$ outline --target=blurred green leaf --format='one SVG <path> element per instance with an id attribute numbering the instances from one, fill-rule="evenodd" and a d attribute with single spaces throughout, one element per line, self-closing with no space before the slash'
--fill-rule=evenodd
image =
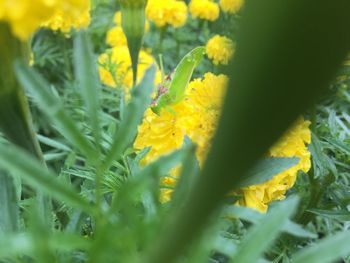
<path id="1" fill-rule="evenodd" d="M 9 146 L 8 145 L 0 144 L 0 153 L 1 157 L 0 162 L 1 167 L 19 176 L 35 188 L 46 193 L 47 195 L 51 195 L 57 199 L 84 211 L 94 213 L 94 208 L 87 201 L 77 194 L 75 190 L 69 185 L 57 179 L 54 173 L 50 171 L 42 164 L 27 153 L 13 145 Z"/>
<path id="2" fill-rule="evenodd" d="M 19 199 L 17 193 L 18 190 L 16 188 L 20 187 L 20 185 L 16 184 L 14 179 L 6 172 L 0 169 L 0 212 L 1 210 L 0 217 L 0 236 L 6 233 L 17 231 L 19 230 Z"/>
<path id="3" fill-rule="evenodd" d="M 70 143 L 76 147 L 92 161 L 96 161 L 96 152 L 91 144 L 77 127 L 75 122 L 65 110 L 63 105 L 60 100 L 49 91 L 49 84 L 34 70 L 25 66 L 21 63 L 16 63 L 16 70 L 17 76 L 22 85 L 31 93 L 42 110 L 56 126 L 59 131 Z"/>
<path id="4" fill-rule="evenodd" d="M 344 221 L 350 221 L 350 211 L 346 210 L 329 210 L 313 209 L 309 209 L 311 210 L 306 210 L 308 211 L 319 216 L 335 220 Z"/>
<path id="5" fill-rule="evenodd" d="M 240 206 L 232 206 L 225 208 L 223 215 L 223 216 L 231 218 L 235 218 L 236 217 L 249 222 L 256 224 L 264 218 L 264 214 L 261 213 L 249 208 Z M 297 237 L 308 238 L 317 238 L 317 235 L 310 232 L 305 229 L 301 226 L 295 223 L 290 220 L 287 220 L 285 224 L 282 226 L 281 231 L 292 235 Z"/>
<path id="6" fill-rule="evenodd" d="M 88 36 L 85 32 L 80 32 L 76 38 L 74 44 L 74 51 L 75 73 L 77 77 L 78 84 L 87 109 L 87 113 L 90 120 L 90 124 L 95 138 L 96 147 L 99 148 L 101 133 L 100 117 L 99 116 L 101 108 L 100 107 L 100 85 L 97 70 L 97 63 L 94 58 L 94 56 L 90 42 Z"/>
<path id="7" fill-rule="evenodd" d="M 292 216 L 297 206 L 298 200 L 297 198 L 290 198 L 290 199 L 280 203 L 265 216 L 262 218 L 258 224 L 252 227 L 242 241 L 233 255 L 230 262 L 240 263 L 255 262 L 261 257 L 263 253 L 274 241 L 282 230 L 282 228 L 287 222 L 289 217 Z"/>
<path id="8" fill-rule="evenodd" d="M 294 166 L 299 163 L 299 158 L 289 158 L 275 157 L 264 159 L 258 162 L 254 167 L 245 177 L 238 186 L 243 187 L 260 184 L 265 182 L 269 180 L 276 175 Z"/>
<path id="9" fill-rule="evenodd" d="M 328 263 L 334 262 L 343 256 L 346 256 L 350 254 L 350 231 L 345 231 L 332 236 L 328 237 L 312 246 L 308 248 L 302 250 L 298 253 L 292 256 L 292 262 L 295 263 Z"/>
<path id="10" fill-rule="evenodd" d="M 122 121 L 119 126 L 118 131 L 115 133 L 113 142 L 107 155 L 105 159 L 104 166 L 103 170 L 108 169 L 113 161 L 120 158 L 124 150 L 132 143 L 135 138 L 137 133 L 137 129 L 139 125 L 142 121 L 145 111 L 150 104 L 151 100 L 151 94 L 154 89 L 154 81 L 156 68 L 154 65 L 149 69 L 148 69 L 141 83 L 133 88 L 131 94 L 131 99 L 126 107 L 125 114 Z"/>

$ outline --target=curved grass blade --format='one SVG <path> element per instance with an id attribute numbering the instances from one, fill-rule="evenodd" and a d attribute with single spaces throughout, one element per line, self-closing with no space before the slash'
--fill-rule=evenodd
<path id="1" fill-rule="evenodd" d="M 95 60 L 90 42 L 88 36 L 85 32 L 80 32 L 76 38 L 74 42 L 74 58 L 75 72 L 82 97 L 84 99 L 91 125 L 92 131 L 94 136 L 96 147 L 99 148 L 101 135 L 100 134 L 101 128 L 99 116 L 100 112 L 100 104 L 99 100 L 100 96 L 100 88 L 96 66 L 97 64 Z"/>
<path id="2" fill-rule="evenodd" d="M 346 256 L 350 254 L 350 231 L 346 231 L 333 236 L 328 237 L 321 241 L 315 244 L 311 247 L 307 248 L 296 254 L 292 258 L 292 263 L 330 263 L 335 261 L 343 256 Z"/>
<path id="3" fill-rule="evenodd" d="M 10 172 L 15 174 L 25 180 L 29 184 L 35 188 L 47 194 L 56 198 L 57 200 L 62 201 L 72 206 L 87 212 L 93 213 L 94 211 L 93 207 L 83 198 L 69 185 L 58 179 L 53 172 L 49 170 L 38 161 L 27 153 L 16 146 L 0 144 L 0 167 Z"/>
<path id="4" fill-rule="evenodd" d="M 350 48 L 350 36 L 348 32 L 348 11 L 350 7 L 350 1 L 345 0 L 333 1 L 322 1 L 286 0 L 282 2 L 277 0 L 267 0 L 263 1 L 247 1 L 241 21 L 235 56 L 229 69 L 230 75 L 230 85 L 228 89 L 221 119 L 209 154 L 201 175 L 194 185 L 187 203 L 180 209 L 171 211 L 175 215 L 164 226 L 147 255 L 145 263 L 175 262 L 190 244 L 201 232 L 212 214 L 222 203 L 228 192 L 236 189 L 244 176 L 265 153 L 268 149 L 299 115 L 323 93 L 324 93 L 343 62 Z"/>
<path id="5" fill-rule="evenodd" d="M 50 119 L 55 125 L 59 132 L 73 145 L 77 148 L 92 161 L 96 160 L 96 152 L 91 144 L 82 133 L 76 125 L 74 121 L 64 109 L 63 105 L 60 100 L 49 91 L 49 84 L 33 69 L 27 67 L 18 61 L 15 66 L 17 76 L 20 82 L 32 95 L 45 114 L 47 114 Z"/>

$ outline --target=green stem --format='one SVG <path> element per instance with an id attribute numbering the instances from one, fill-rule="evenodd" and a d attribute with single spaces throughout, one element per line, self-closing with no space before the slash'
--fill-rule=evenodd
<path id="1" fill-rule="evenodd" d="M 162 27 L 161 27 L 159 31 L 159 39 L 158 44 L 156 48 L 156 52 L 159 54 L 161 54 L 163 51 L 163 43 L 167 30 L 168 27 L 166 26 Z"/>

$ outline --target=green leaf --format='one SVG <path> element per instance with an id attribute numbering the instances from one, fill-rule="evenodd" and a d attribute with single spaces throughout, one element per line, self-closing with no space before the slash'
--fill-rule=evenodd
<path id="1" fill-rule="evenodd" d="M 154 89 L 154 81 L 156 68 L 153 66 L 149 69 L 148 69 L 141 83 L 132 89 L 132 94 L 131 100 L 127 106 L 125 112 L 124 117 L 122 121 L 119 126 L 118 131 L 115 133 L 113 142 L 107 155 L 104 162 L 103 170 L 107 170 L 109 168 L 113 161 L 119 158 L 125 150 L 133 141 L 137 134 L 137 129 L 142 121 L 145 111 L 149 105 L 151 101 L 151 94 Z"/>
<path id="2" fill-rule="evenodd" d="M 241 206 L 231 206 L 227 208 L 225 208 L 223 215 L 224 217 L 235 218 L 239 218 L 246 221 L 256 224 L 264 218 L 264 214 L 261 213 L 249 208 Z M 302 226 L 295 223 L 290 220 L 287 220 L 285 224 L 282 226 L 281 231 L 297 237 L 306 238 L 317 238 L 317 235 L 310 232 L 303 228 Z"/>
<path id="3" fill-rule="evenodd" d="M 170 106 L 174 105 L 181 101 L 184 97 L 185 91 L 192 76 L 194 70 L 198 65 L 202 59 L 205 53 L 205 47 L 197 47 L 184 56 L 184 57 L 180 62 L 176 68 L 171 80 L 169 87 L 165 94 L 159 94 L 159 97 L 156 106 L 152 107 L 152 111 L 159 115 L 161 109 Z"/>
<path id="4" fill-rule="evenodd" d="M 70 152 L 73 150 L 70 148 L 66 145 L 61 142 L 58 141 L 51 138 L 46 137 L 41 135 L 37 135 L 38 140 L 43 144 L 44 144 L 58 150 L 61 150 L 66 152 Z"/>
<path id="5" fill-rule="evenodd" d="M 289 217 L 292 216 L 297 206 L 298 200 L 297 198 L 290 198 L 290 199 L 280 203 L 270 212 L 260 220 L 260 222 L 251 228 L 243 239 L 236 251 L 232 257 L 230 262 L 240 263 L 255 262 L 261 257 L 264 251 L 269 248 L 282 230 L 282 228 L 287 222 Z"/>
<path id="6" fill-rule="evenodd" d="M 350 211 L 345 210 L 330 210 L 312 209 L 308 210 L 308 211 L 319 216 L 335 220 L 344 221 L 350 221 Z"/>
<path id="7" fill-rule="evenodd" d="M 0 240 L 0 259 L 15 257 L 19 255 L 32 255 L 38 248 L 35 240 L 37 239 L 30 234 L 26 233 L 21 233 L 17 234 L 3 236 Z M 77 235 L 69 234 L 54 233 L 45 241 L 47 245 L 51 250 L 56 251 L 66 251 L 85 250 L 89 249 L 90 245 L 90 241 L 86 238 Z M 37 233 L 38 237 L 41 234 Z"/>
<path id="8" fill-rule="evenodd" d="M 332 236 L 328 237 L 321 241 L 308 248 L 302 250 L 293 256 L 292 257 L 292 262 L 295 263 L 321 263 L 319 262 L 326 263 L 336 262 L 335 261 L 343 256 L 346 256 L 350 254 L 350 231 L 345 231 Z"/>
<path id="9" fill-rule="evenodd" d="M 19 230 L 19 200 L 16 193 L 17 191 L 15 181 L 7 172 L 0 170 L 0 212 L 1 210 L 0 217 L 0 236 L 6 233 L 17 231 Z"/>
<path id="10" fill-rule="evenodd" d="M 247 175 L 242 181 L 239 185 L 240 187 L 244 187 L 263 183 L 269 180 L 276 175 L 294 166 L 299 163 L 299 158 L 289 158 L 275 157 L 271 157 L 273 158 L 264 159 L 259 162 Z"/>
<path id="11" fill-rule="evenodd" d="M 183 162 L 182 160 L 181 171 L 180 176 L 173 195 L 172 200 L 172 204 L 176 206 L 180 206 L 187 198 L 189 194 L 194 181 L 196 180 L 199 173 L 200 169 L 196 155 L 196 146 L 188 139 L 190 138 L 185 138 L 184 146 L 183 147 L 184 151 Z"/>
<path id="12" fill-rule="evenodd" d="M 69 185 L 57 179 L 54 173 L 50 171 L 38 161 L 26 152 L 15 146 L 11 145 L 11 146 L 0 144 L 0 167 L 22 178 L 32 186 L 41 191 L 56 198 L 58 200 L 64 202 L 72 206 L 88 212 L 94 212 L 93 207 L 84 199 Z"/>
<path id="13" fill-rule="evenodd" d="M 42 110 L 50 119 L 55 125 L 58 130 L 70 143 L 76 147 L 91 160 L 93 161 L 97 159 L 95 151 L 93 147 L 76 125 L 75 122 L 65 110 L 63 105 L 60 100 L 49 91 L 49 84 L 33 69 L 25 66 L 21 63 L 16 63 L 16 70 L 17 76 L 20 82 L 32 95 Z"/>
<path id="14" fill-rule="evenodd" d="M 74 43 L 74 57 L 75 73 L 77 77 L 78 85 L 85 103 L 90 121 L 91 126 L 95 139 L 96 146 L 99 147 L 100 143 L 100 134 L 101 128 L 99 116 L 101 108 L 100 107 L 100 86 L 97 71 L 97 62 L 95 61 L 94 56 L 90 42 L 87 34 L 83 32 L 79 32 L 77 36 Z"/>

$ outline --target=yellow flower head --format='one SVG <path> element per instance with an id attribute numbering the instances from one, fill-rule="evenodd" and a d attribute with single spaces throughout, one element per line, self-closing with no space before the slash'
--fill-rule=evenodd
<path id="1" fill-rule="evenodd" d="M 207 55 L 213 62 L 216 65 L 220 64 L 227 65 L 232 57 L 234 53 L 234 43 L 228 38 L 224 36 L 216 35 L 214 37 L 209 40 L 206 46 L 206 51 Z"/>
<path id="2" fill-rule="evenodd" d="M 151 162 L 163 155 L 181 147 L 183 143 L 184 136 L 188 136 L 197 146 L 197 150 L 196 154 L 200 164 L 202 167 L 210 147 L 211 142 L 216 130 L 228 81 L 228 78 L 224 75 L 217 76 L 211 73 L 206 73 L 203 79 L 196 79 L 191 82 L 188 87 L 185 94 L 185 98 L 170 110 L 162 109 L 159 115 L 153 113 L 149 108 L 146 112 L 143 122 L 138 129 L 138 135 L 134 144 L 135 149 L 142 149 L 147 147 L 151 147 L 151 149 L 144 159 L 143 164 Z M 241 190 L 243 197 L 238 204 L 250 207 L 262 212 L 266 211 L 270 202 L 283 199 L 287 190 L 294 185 L 298 171 L 302 171 L 307 172 L 310 168 L 310 153 L 307 148 L 307 144 L 311 142 L 311 134 L 309 128 L 310 122 L 300 117 L 297 121 L 274 146 L 269 149 L 268 156 L 275 157 L 298 157 L 300 160 L 298 164 L 275 176 L 270 180 L 262 184 L 246 187 Z M 166 202 L 170 200 L 173 190 L 172 188 L 176 183 L 179 172 L 179 166 L 171 171 L 169 176 L 161 180 L 161 191 L 160 202 Z"/>
<path id="3" fill-rule="evenodd" d="M 185 99 L 186 104 L 192 109 L 192 114 L 196 115 L 196 126 L 191 130 L 187 130 L 187 136 L 198 145 L 197 152 L 197 157 L 201 165 L 203 164 L 210 148 L 211 141 L 215 133 L 217 125 L 221 112 L 221 108 L 226 91 L 226 89 L 228 82 L 228 77 L 225 75 L 215 75 L 211 73 L 206 73 L 203 79 L 195 79 L 188 86 Z"/>
<path id="4" fill-rule="evenodd" d="M 55 31 L 59 30 L 64 33 L 69 33 L 72 27 L 78 29 L 87 27 L 90 23 L 90 1 L 82 0 L 72 0 L 68 1 L 59 1 L 60 4 L 51 18 L 42 25 L 50 28 Z"/>
<path id="5" fill-rule="evenodd" d="M 196 18 L 212 21 L 214 21 L 218 19 L 220 12 L 220 10 L 219 5 L 211 0 L 191 0 L 190 4 L 189 5 L 189 9 L 193 17 Z"/>
<path id="6" fill-rule="evenodd" d="M 54 13 L 57 7 L 56 1 L 42 0 L 24 0 L 20 1 L 10 0 L 0 0 L 0 20 L 7 22 L 11 27 L 14 34 L 19 38 L 23 40 L 27 39 L 30 35 L 40 27 L 43 22 L 49 19 Z"/>
<path id="7" fill-rule="evenodd" d="M 125 35 L 121 26 L 116 26 L 107 32 L 106 42 L 109 46 L 113 47 L 122 46 L 126 46 L 127 44 L 127 40 Z"/>
<path id="8" fill-rule="evenodd" d="M 262 212 L 266 212 L 269 203 L 276 200 L 281 200 L 285 198 L 286 191 L 292 187 L 295 183 L 298 171 L 306 172 L 311 168 L 310 153 L 307 148 L 307 144 L 311 143 L 311 133 L 309 129 L 310 122 L 304 120 L 301 116 L 297 121 L 279 140 L 269 151 L 268 155 L 272 157 L 298 157 L 300 160 L 298 164 L 275 176 L 270 180 L 261 184 L 247 187 L 242 190 L 244 197 L 239 203 L 248 207 L 250 207 Z"/>
<path id="9" fill-rule="evenodd" d="M 146 15 L 149 20 L 155 23 L 156 27 L 162 27 L 168 25 L 172 26 L 176 28 L 183 26 L 186 22 L 187 18 L 187 6 L 184 2 L 175 0 L 149 0 L 146 9 Z"/>
<path id="10" fill-rule="evenodd" d="M 222 100 L 225 94 L 228 78 L 224 75 L 217 76 L 211 73 L 206 73 L 203 79 L 197 79 L 191 82 L 186 91 L 185 98 L 170 110 L 162 109 L 159 116 L 149 109 L 146 111 L 143 122 L 138 129 L 138 135 L 134 144 L 135 149 L 142 149 L 148 147 L 152 147 L 143 161 L 143 165 L 149 163 L 157 159 L 162 155 L 169 153 L 179 148 L 183 145 L 184 137 L 187 136 L 198 146 L 196 154 L 201 166 L 203 165 L 205 158 L 210 147 L 211 140 L 215 132 L 221 109 Z M 169 201 L 173 190 L 168 188 L 172 186 L 176 183 L 176 178 L 179 174 L 179 168 L 175 168 L 171 173 L 170 177 L 166 177 L 162 180 L 161 185 L 166 188 L 161 189 L 161 202 Z"/>
<path id="11" fill-rule="evenodd" d="M 127 93 L 131 89 L 133 82 L 133 75 L 131 65 L 131 60 L 127 46 L 120 46 L 111 49 L 106 52 L 99 57 L 99 68 L 98 68 L 101 81 L 106 85 L 113 87 L 122 86 L 126 89 Z M 139 57 L 138 72 L 138 82 L 142 79 L 146 71 L 149 67 L 155 63 L 154 58 L 144 50 L 141 50 Z M 160 73 L 158 72 L 155 82 L 159 84 L 160 78 Z"/>
<path id="12" fill-rule="evenodd" d="M 244 3 L 244 0 L 220 0 L 220 5 L 223 11 L 232 14 L 237 13 L 242 7 Z"/>
<path id="13" fill-rule="evenodd" d="M 89 10 L 90 6 L 89 1 L 81 0 L 23 0 L 19 1 L 13 0 L 0 0 L 0 19 L 8 23 L 11 27 L 14 34 L 21 39 L 25 40 L 40 27 L 44 25 L 67 32 L 72 27 L 77 27 L 86 26 L 89 22 Z"/>

